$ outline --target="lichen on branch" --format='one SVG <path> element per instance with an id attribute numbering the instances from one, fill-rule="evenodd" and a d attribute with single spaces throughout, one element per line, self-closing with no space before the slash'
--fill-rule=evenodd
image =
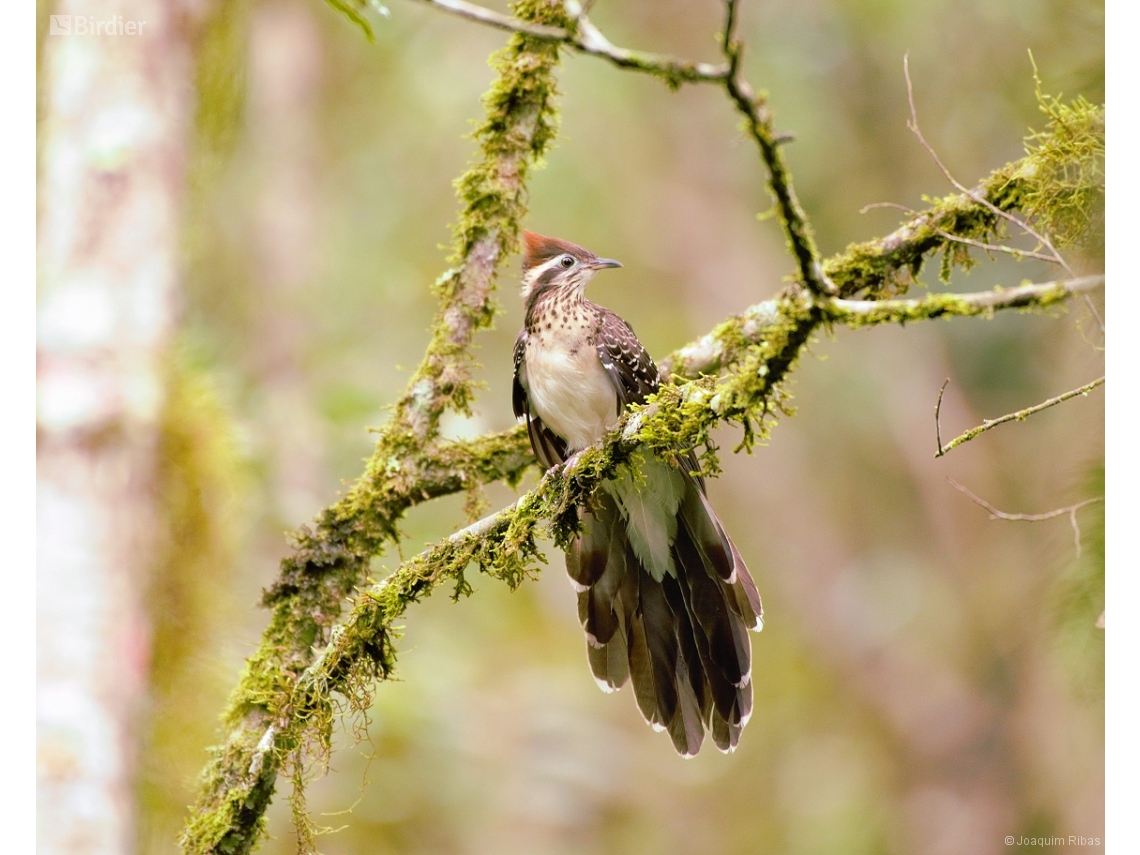
<path id="1" fill-rule="evenodd" d="M 253 763 L 267 727 L 281 716 L 296 679 L 312 662 L 314 648 L 324 647 L 346 597 L 366 581 L 371 557 L 398 541 L 398 522 L 408 507 L 420 500 L 521 471 L 531 462 L 520 453 L 520 442 L 508 435 L 459 448 L 439 442 L 439 421 L 446 409 L 467 410 L 472 392 L 470 344 L 475 331 L 489 326 L 494 313 L 492 290 L 496 267 L 514 250 L 526 199 L 525 179 L 553 140 L 557 119 L 554 103 L 559 45 L 519 33 L 492 59 L 497 76 L 484 100 L 485 118 L 475 134 L 481 154 L 457 183 L 460 206 L 450 270 L 435 285 L 440 302 L 426 355 L 380 433 L 366 471 L 346 496 L 295 535 L 294 553 L 282 562 L 280 578 L 265 598 L 273 613 L 258 650 L 250 657 L 224 715 L 227 737 L 203 775 L 201 794 L 181 841 L 186 853 L 249 853 L 264 830 L 264 812 L 274 792 L 281 752 Z M 559 0 L 519 0 L 514 11 L 523 20 L 563 27 L 570 23 Z"/>
<path id="2" fill-rule="evenodd" d="M 856 246 L 827 261 L 819 261 L 806 215 L 796 201 L 767 108 L 737 75 L 740 54 L 727 21 L 724 69 L 621 51 L 558 0 L 522 0 L 513 7 L 521 26 L 492 61 L 498 76 L 484 100 L 485 118 L 475 134 L 481 154 L 456 183 L 460 205 L 450 268 L 434 285 L 440 302 L 425 357 L 381 430 L 365 472 L 346 496 L 294 536 L 293 550 L 264 601 L 273 610 L 260 647 L 249 660 L 226 713 L 227 738 L 204 774 L 202 794 L 182 841 L 186 853 L 248 853 L 259 839 L 279 772 L 291 764 L 299 796 L 307 758 L 327 756 L 335 713 L 341 708 L 364 710 L 377 680 L 390 676 L 396 661 L 392 621 L 442 583 L 457 595 L 470 591 L 464 576 L 471 564 L 515 587 L 543 560 L 536 539 L 546 533 L 565 546 L 577 526 L 575 508 L 640 445 L 669 457 L 702 445 L 705 470 L 717 468 L 708 433 L 720 423 L 739 424 L 744 448 L 764 439 L 775 416 L 790 409 L 782 383 L 816 331 L 836 323 L 859 326 L 1050 305 L 1078 289 L 1071 281 L 970 295 L 931 295 L 922 300 L 896 300 L 932 254 L 944 250 L 944 266 L 971 263 L 968 249 L 946 236 L 992 237 L 1002 226 L 989 204 L 1003 211 L 1019 209 L 1045 223 L 1075 223 L 1089 211 L 1087 185 L 1099 174 L 1082 166 L 1064 167 L 1067 157 L 1085 158 L 1098 131 L 1103 155 L 1103 108 L 1080 108 L 1078 120 L 1052 101 L 1058 119 L 1030 142 L 1028 155 L 979 184 L 986 204 L 963 194 L 939 199 L 890 236 Z M 382 583 L 369 585 L 369 561 L 399 539 L 398 523 L 409 506 L 500 479 L 515 483 L 533 462 L 523 430 L 516 429 L 466 442 L 441 442 L 439 421 L 446 410 L 467 411 L 473 396 L 472 336 L 492 323 L 494 272 L 515 247 L 526 202 L 526 179 L 549 147 L 556 129 L 554 70 L 562 47 L 589 41 L 595 53 L 622 67 L 654 74 L 672 85 L 692 81 L 721 83 L 747 118 L 766 162 L 799 278 L 778 297 L 727 320 L 708 335 L 661 361 L 662 375 L 670 378 L 653 402 L 631 412 L 608 441 L 578 457 L 572 471 L 554 470 L 518 502 L 407 562 Z M 301 805 L 296 815 L 303 846 L 311 828 Z M 350 615 L 342 622 L 343 602 L 363 587 Z M 341 11 L 361 6 L 354 0 L 336 0 Z"/>
<path id="3" fill-rule="evenodd" d="M 465 576 L 471 565 L 516 589 L 544 559 L 536 541 L 547 535 L 560 547 L 568 547 L 578 528 L 577 507 L 588 503 L 594 490 L 645 447 L 667 458 L 710 443 L 710 431 L 723 422 L 742 426 L 746 445 L 767 436 L 775 412 L 787 409 L 783 383 L 816 328 L 831 321 L 858 326 L 980 314 L 1006 309 L 1043 309 L 1103 283 L 1103 277 L 1088 277 L 1070 282 L 1054 282 L 969 294 L 934 294 L 924 300 L 864 301 L 835 300 L 817 304 L 796 287 L 720 326 L 712 335 L 720 344 L 716 361 L 723 374 L 705 374 L 683 383 L 666 384 L 642 406 L 631 408 L 604 440 L 545 473 L 538 485 L 510 506 L 470 526 L 400 565 L 390 576 L 362 591 L 345 622 L 334 629 L 329 645 L 298 680 L 284 716 L 267 733 L 261 751 L 267 757 L 304 747 L 316 760 L 328 760 L 335 716 L 347 712 L 363 715 L 370 705 L 377 681 L 391 677 L 396 665 L 394 624 L 410 607 L 441 585 L 451 586 L 455 595 L 471 592 Z"/>
<path id="4" fill-rule="evenodd" d="M 1026 137 L 1026 156 L 992 172 L 974 188 L 973 194 L 1003 212 L 1017 211 L 1034 222 L 1061 248 L 1085 242 L 1097 230 L 1103 207 L 1104 186 L 1105 108 L 1079 98 L 1068 105 L 1038 91 L 1038 101 L 1048 120 L 1045 128 Z M 953 266 L 971 266 L 970 245 L 953 237 L 988 243 L 1003 238 L 1007 222 L 991 208 L 962 192 L 932 200 L 931 208 L 911 216 L 890 235 L 854 245 L 823 263 L 824 272 L 838 286 L 841 296 L 892 297 L 904 293 L 915 280 L 927 258 L 938 251 L 944 252 L 940 278 L 946 281 Z"/>

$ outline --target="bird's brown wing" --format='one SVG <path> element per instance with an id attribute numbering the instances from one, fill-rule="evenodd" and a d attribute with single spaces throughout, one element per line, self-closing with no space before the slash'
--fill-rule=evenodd
<path id="1" fill-rule="evenodd" d="M 515 417 L 525 419 L 531 445 L 537 459 L 545 470 L 565 461 L 568 457 L 566 443 L 549 429 L 536 414 L 531 414 L 526 385 L 526 372 L 525 357 L 527 334 L 524 328 L 517 337 L 514 349 L 514 374 L 512 392 L 512 401 Z"/>
<path id="2" fill-rule="evenodd" d="M 647 396 L 657 391 L 659 387 L 659 375 L 655 364 L 637 338 L 629 324 L 617 315 L 607 310 L 603 310 L 597 341 L 597 349 L 600 360 L 617 391 L 619 414 L 629 403 L 642 403 Z M 691 451 L 681 459 L 682 469 L 696 481 L 703 494 L 705 490 L 704 478 L 700 474 L 695 455 Z"/>
<path id="3" fill-rule="evenodd" d="M 657 391 L 659 384 L 659 375 L 655 364 L 637 338 L 629 324 L 612 312 L 602 309 L 597 338 L 597 352 L 602 365 L 613 383 L 617 394 L 619 414 L 628 404 L 643 402 L 648 395 Z"/>
<path id="4" fill-rule="evenodd" d="M 525 382 L 525 354 L 527 339 L 527 333 L 524 328 L 519 334 L 514 345 L 513 358 L 514 373 L 513 380 L 512 397 L 513 411 L 516 419 L 523 418 L 529 411 Z"/>

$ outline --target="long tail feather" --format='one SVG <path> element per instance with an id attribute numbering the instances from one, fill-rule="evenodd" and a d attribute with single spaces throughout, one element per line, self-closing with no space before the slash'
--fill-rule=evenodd
<path id="1" fill-rule="evenodd" d="M 646 638 L 644 619 L 639 613 L 632 617 L 629 629 L 629 663 L 630 677 L 639 710 L 647 722 L 657 730 L 665 729 L 658 711 L 652 663 Z"/>
<path id="2" fill-rule="evenodd" d="M 649 655 L 657 710 L 661 723 L 668 726 L 677 712 L 678 698 L 676 683 L 676 666 L 678 655 L 678 641 L 673 614 L 669 608 L 661 586 L 641 567 L 639 578 L 639 591 L 645 636 Z"/>
<path id="3" fill-rule="evenodd" d="M 690 685 L 702 717 L 706 718 L 712 703 L 711 695 L 708 689 L 705 668 L 697 644 L 691 616 L 685 604 L 681 583 L 671 577 L 666 577 L 663 581 L 663 589 L 678 626 L 680 653 L 686 664 Z"/>
<path id="4" fill-rule="evenodd" d="M 609 642 L 599 647 L 587 643 L 587 653 L 592 672 L 600 687 L 606 692 L 612 692 L 622 687 L 629 678 L 629 654 L 625 630 L 616 633 Z"/>
<path id="5" fill-rule="evenodd" d="M 762 628 L 763 609 L 758 591 L 737 548 L 727 534 L 704 494 L 699 488 L 686 494 L 686 503 L 682 508 L 684 512 L 683 521 L 693 529 L 693 517 L 698 516 L 708 520 L 714 528 L 724 549 L 728 551 L 732 568 L 730 575 L 726 577 L 722 568 L 717 568 L 717 574 L 733 586 L 733 598 L 729 600 L 730 606 L 743 618 L 748 629 L 758 631 Z M 703 514 L 693 514 L 693 505 L 688 501 L 692 495 L 696 495 L 699 499 Z"/>
<path id="6" fill-rule="evenodd" d="M 699 751 L 706 728 L 720 751 L 733 751 L 752 710 L 751 645 L 748 630 L 762 627 L 762 605 L 757 589 L 741 556 L 706 499 L 698 476 L 684 468 L 684 493 L 676 507 L 676 521 L 643 519 L 656 504 L 622 492 L 619 500 L 607 490 L 598 490 L 591 510 L 582 512 L 582 532 L 567 556 L 567 569 L 579 594 L 579 618 L 586 632 L 589 667 L 603 690 L 611 691 L 631 681 L 639 711 L 656 730 L 667 730 L 678 753 L 691 757 Z M 657 542 L 635 546 L 629 532 L 635 526 L 644 541 L 646 533 L 659 533 Z M 668 573 L 661 574 L 661 555 L 668 555 Z M 633 521 L 625 516 L 635 511 L 642 515 Z M 641 555 L 654 564 L 651 573 Z"/>
<path id="7" fill-rule="evenodd" d="M 624 529 L 619 523 L 619 512 L 615 500 L 606 493 L 599 491 L 591 510 L 579 509 L 582 531 L 567 554 L 567 570 L 579 593 L 597 582 L 605 570 L 610 556 L 611 540 L 624 536 Z"/>
<path id="8" fill-rule="evenodd" d="M 737 567 L 731 549 L 730 543 L 714 513 L 697 485 L 690 480 L 680 507 L 680 520 L 687 531 L 704 567 L 720 578 L 731 583 L 735 581 Z"/>
<path id="9" fill-rule="evenodd" d="M 692 622 L 697 649 L 704 668 L 707 690 L 711 699 L 711 707 L 706 718 L 714 732 L 714 739 L 721 750 L 729 750 L 735 746 L 735 742 L 723 744 L 715 738 L 718 732 L 729 734 L 729 725 L 740 725 L 743 707 L 751 705 L 751 683 L 747 682 L 742 686 L 736 686 L 725 677 L 723 670 L 716 661 L 707 635 L 700 627 L 699 621 L 694 618 Z M 691 591 L 686 590 L 691 577 L 682 575 L 681 587 L 684 594 L 686 607 L 693 612 Z M 720 728 L 718 721 L 724 725 Z"/>
<path id="10" fill-rule="evenodd" d="M 750 667 L 750 651 L 747 636 L 743 634 L 743 645 L 737 627 L 743 628 L 742 620 L 728 607 L 724 588 L 717 577 L 710 574 L 702 562 L 687 532 L 681 529 L 674 545 L 680 575 L 687 586 L 686 602 L 697 626 L 703 633 L 707 641 L 711 661 L 710 670 L 715 667 L 732 685 L 740 686 Z"/>

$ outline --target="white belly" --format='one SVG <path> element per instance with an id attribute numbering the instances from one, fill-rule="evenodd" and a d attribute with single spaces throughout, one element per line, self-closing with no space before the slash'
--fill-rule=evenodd
<path id="1" fill-rule="evenodd" d="M 528 340 L 526 355 L 526 381 L 531 407 L 549 429 L 566 441 L 570 451 L 577 451 L 598 441 L 618 420 L 616 392 L 593 347 L 581 345 L 575 353 L 555 342 L 535 336 Z"/>

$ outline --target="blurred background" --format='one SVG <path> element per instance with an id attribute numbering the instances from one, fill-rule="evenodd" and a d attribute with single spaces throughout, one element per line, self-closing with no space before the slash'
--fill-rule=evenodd
<path id="1" fill-rule="evenodd" d="M 753 455 L 731 455 L 737 433 L 721 432 L 723 476 L 709 485 L 712 499 L 750 567 L 766 604 L 765 631 L 753 637 L 756 708 L 738 751 L 683 760 L 639 718 L 630 690 L 603 696 L 592 679 L 561 554 L 517 592 L 475 577 L 476 594 L 455 604 L 442 593 L 408 612 L 397 681 L 379 687 L 365 743 L 341 736 L 330 774 L 308 788 L 325 855 L 360 853 L 998 853 L 1009 835 L 1104 838 L 1103 645 L 1103 525 L 1100 505 L 1082 510 L 1080 556 L 1066 517 L 1039 523 L 995 521 L 947 482 L 950 476 L 1007 512 L 1043 512 L 1103 494 L 1103 390 L 991 432 L 935 461 L 934 402 L 947 376 L 942 438 L 1103 375 L 1100 331 L 1077 303 L 1066 312 L 937 322 L 820 336 L 792 379 L 797 409 Z M 147 174 L 172 207 L 157 243 L 174 273 L 147 366 L 164 402 L 133 416 L 152 460 L 135 520 L 146 519 L 148 564 L 132 578 L 143 618 L 135 638 L 139 710 L 125 736 L 123 840 L 138 853 L 172 853 L 228 691 L 268 617 L 256 602 L 288 549 L 285 533 L 306 522 L 361 472 L 370 437 L 421 356 L 456 207 L 451 183 L 474 154 L 468 134 L 492 75 L 486 60 L 505 35 L 402 0 L 374 20 L 375 44 L 318 0 L 188 0 L 159 12 L 171 41 L 131 71 L 171 145 Z M 966 185 L 1022 154 L 1024 135 L 1045 123 L 1035 100 L 1031 51 L 1046 92 L 1103 102 L 1103 4 L 1078 0 L 744 0 L 741 25 L 749 80 L 770 94 L 799 194 L 826 255 L 895 228 L 898 211 L 860 208 L 884 200 L 914 207 L 951 189 L 909 131 L 902 61 L 907 50 L 924 133 Z M 527 228 L 572 240 L 626 265 L 593 283 L 591 296 L 627 318 L 658 358 L 750 304 L 774 295 L 793 268 L 764 189 L 763 166 L 723 93 L 711 87 L 667 88 L 589 57 L 567 56 L 561 76 L 562 132 L 532 184 Z M 42 319 L 84 314 L 86 303 L 59 305 L 48 230 L 59 227 L 58 140 L 68 137 L 64 39 L 48 35 L 49 15 L 85 4 L 40 2 L 41 310 L 41 460 L 74 425 L 44 404 L 44 379 L 64 333 Z M 713 0 L 599 0 L 591 16 L 614 43 L 715 62 L 721 5 Z M 448 422 L 453 437 L 510 427 L 511 345 L 522 320 L 513 259 L 500 279 L 501 318 L 478 342 L 484 388 L 474 418 Z M 462 495 L 414 509 L 406 523 L 405 556 L 465 523 Z M 971 290 L 1055 277 L 1045 264 L 984 261 L 950 287 Z M 284 779 L 271 811 L 266 854 L 295 851 Z M 41 751 L 41 821 L 51 790 L 73 772 Z M 124 209 L 124 229 L 155 230 L 154 206 Z M 1070 253 L 1079 269 L 1102 270 L 1097 247 Z M 486 491 L 492 508 L 511 502 L 514 492 L 499 484 Z M 86 3 L 107 17 L 130 2 Z M 376 560 L 377 577 L 400 561 L 392 553 Z M 936 263 L 919 278 L 938 288 Z M 63 722 L 69 695 L 52 701 Z"/>

